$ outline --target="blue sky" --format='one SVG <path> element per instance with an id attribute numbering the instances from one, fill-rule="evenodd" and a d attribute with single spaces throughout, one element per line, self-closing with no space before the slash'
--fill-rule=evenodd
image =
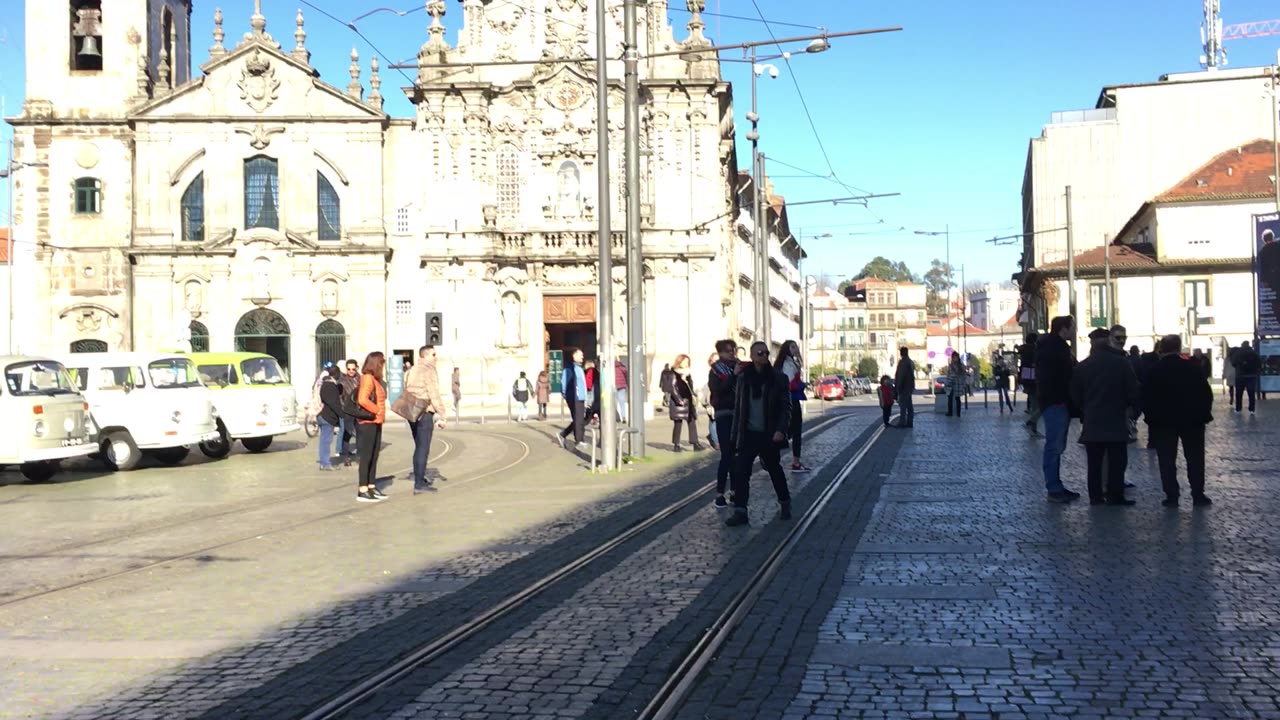
<path id="1" fill-rule="evenodd" d="M 952 264 L 966 266 L 967 279 L 1003 280 L 1016 269 L 1018 246 L 995 247 L 983 240 L 1019 230 L 1021 185 L 1028 139 L 1039 134 L 1052 111 L 1092 107 L 1103 85 L 1156 80 L 1160 74 L 1198 70 L 1201 0 L 1077 0 L 1070 2 L 903 0 L 896 2 L 755 0 L 776 37 L 887 26 L 904 26 L 902 33 L 838 40 L 827 54 L 794 57 L 778 79 L 760 82 L 761 149 L 769 157 L 800 169 L 771 165 L 776 189 L 790 201 L 836 199 L 852 193 L 828 177 L 832 172 L 855 192 L 901 193 L 900 197 L 872 201 L 870 207 L 818 205 L 793 208 L 790 215 L 793 231 L 802 236 L 812 258 L 805 271 L 840 277 L 854 273 L 875 254 L 906 262 L 919 274 L 944 253 L 943 239 L 914 235 L 911 230 L 952 228 Z M 303 7 L 314 63 L 328 82 L 345 88 L 351 47 L 359 49 L 366 87 L 372 44 L 393 61 L 413 57 L 425 38 L 428 19 L 417 0 L 308 0 L 344 22 L 379 6 L 411 11 L 403 17 L 381 12 L 357 23 L 366 39 L 299 0 L 263 0 L 270 31 L 290 49 L 296 9 Z M 0 2 L 0 88 L 11 115 L 24 98 L 22 1 Z M 753 0 L 707 0 L 708 35 L 723 44 L 770 39 L 764 23 L 717 17 L 709 13 L 759 18 Z M 215 4 L 222 7 L 229 44 L 247 29 L 253 0 L 196 1 L 192 20 L 196 65 L 206 61 Z M 739 166 L 750 167 L 745 115 L 750 106 L 748 66 L 724 62 L 725 78 L 734 83 L 739 131 Z M 1228 42 L 1231 68 L 1273 63 L 1280 36 Z M 1224 0 L 1224 21 L 1228 24 L 1280 18 L 1280 8 L 1271 0 Z M 410 117 L 411 108 L 398 89 L 408 81 L 390 69 L 382 71 L 391 114 Z M 461 22 L 461 4 L 449 0 L 445 22 L 452 45 Z M 688 18 L 681 0 L 671 0 L 671 20 L 681 38 Z M 0 215 L 7 212 L 7 187 L 0 185 Z M 809 107 L 816 135 L 802 107 L 796 83 Z M 493 0 L 532 7 L 541 0 Z"/>

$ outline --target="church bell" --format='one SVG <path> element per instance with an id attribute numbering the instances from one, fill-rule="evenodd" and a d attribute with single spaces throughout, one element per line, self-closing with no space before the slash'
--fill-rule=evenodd
<path id="1" fill-rule="evenodd" d="M 102 57 L 98 47 L 97 40 L 94 36 L 85 36 L 82 45 L 78 53 L 79 56 L 83 56 Z"/>

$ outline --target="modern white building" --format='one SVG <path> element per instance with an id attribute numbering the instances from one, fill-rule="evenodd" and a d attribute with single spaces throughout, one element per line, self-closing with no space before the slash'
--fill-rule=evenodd
<path id="1" fill-rule="evenodd" d="M 26 0 L 26 102 L 11 122 L 15 130 L 15 294 L 25 299 L 14 329 L 20 350 L 31 352 L 183 348 L 262 350 L 281 358 L 299 388 L 308 388 L 321 363 L 381 350 L 409 355 L 425 341 L 424 312 L 443 312 L 442 365 L 460 365 L 467 394 L 503 391 L 518 372 L 542 370 L 551 351 L 577 345 L 593 356 L 600 322 L 610 322 L 621 352 L 625 339 L 623 123 L 621 82 L 610 88 L 609 163 L 598 158 L 592 24 L 595 0 L 557 0 L 532 10 L 519 3 L 463 2 L 455 48 L 447 40 L 446 14 L 456 3 L 429 2 L 416 82 L 405 90 L 415 107 L 415 117 L 391 118 L 383 110 L 384 87 L 377 62 L 353 58 L 342 88 L 322 80 L 311 63 L 302 13 L 270 31 L 260 8 L 250 18 L 219 11 L 208 59 L 192 74 L 191 0 Z M 688 51 L 642 60 L 641 203 L 649 370 L 754 325 L 739 316 L 754 273 L 735 230 L 738 177 L 731 92 L 712 53 L 696 8 L 678 39 L 662 0 L 642 5 L 641 54 Z M 775 332 L 797 316 L 796 254 L 776 251 Z M 596 217 L 606 203 L 613 213 L 614 277 L 598 278 Z M 596 302 L 601 282 L 613 289 L 615 317 L 598 318 Z M 608 0 L 617 10 L 609 41 L 622 43 L 621 0 Z M 610 197 L 597 197 L 597 176 L 610 174 Z M 483 64 L 529 58 L 547 62 L 516 65 Z"/>
<path id="2" fill-rule="evenodd" d="M 1102 246 L 1119 240 L 1134 251 L 1112 269 L 1128 278 L 1137 267 L 1121 268 L 1122 263 L 1159 263 L 1159 281 L 1148 279 L 1145 285 L 1127 279 L 1116 289 L 1114 306 L 1121 321 L 1129 325 L 1130 338 L 1180 331 L 1191 292 L 1191 305 L 1219 307 L 1236 289 L 1247 290 L 1253 285 L 1247 275 L 1217 277 L 1217 272 L 1248 273 L 1249 248 L 1248 203 L 1258 204 L 1261 193 L 1245 197 L 1206 197 L 1193 201 L 1166 195 L 1181 188 L 1186 178 L 1194 185 L 1214 159 L 1273 135 L 1271 67 L 1166 75 L 1156 82 L 1103 87 L 1094 109 L 1053 114 L 1052 121 L 1030 142 L 1023 186 L 1024 253 L 1022 258 L 1020 323 L 1026 330 L 1046 328 L 1050 316 L 1067 313 L 1069 293 L 1051 287 L 1067 266 L 1066 187 L 1071 186 L 1071 224 L 1077 271 L 1098 273 L 1099 278 L 1080 278 L 1077 288 L 1080 333 L 1082 338 L 1099 319 L 1088 299 L 1103 288 L 1089 286 L 1103 275 Z M 1231 337 L 1248 329 L 1225 323 L 1210 330 L 1203 313 L 1196 336 Z M 1199 300 L 1200 281 L 1209 281 L 1207 300 Z M 1142 222 L 1148 214 L 1159 215 L 1163 224 Z M 1241 306 L 1236 311 L 1251 322 L 1253 311 Z M 1273 188 L 1270 169 L 1265 176 L 1266 189 Z M 1218 322 L 1225 322 L 1228 315 L 1218 308 Z M 1271 158 L 1273 150 L 1256 150 Z"/>
<path id="3" fill-rule="evenodd" d="M 1016 323 L 1017 312 L 1021 297 L 1019 290 L 1002 286 L 996 283 L 989 283 L 980 290 L 969 295 L 968 300 L 969 321 L 975 326 L 990 331 Z"/>

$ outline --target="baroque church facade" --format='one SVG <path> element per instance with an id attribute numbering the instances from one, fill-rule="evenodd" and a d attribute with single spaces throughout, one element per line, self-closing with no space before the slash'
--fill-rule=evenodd
<path id="1" fill-rule="evenodd" d="M 363 68 L 354 52 L 346 88 L 323 82 L 310 62 L 303 15 L 288 19 L 291 38 L 273 38 L 259 3 L 240 36 L 218 10 L 208 58 L 192 76 L 191 0 L 27 0 L 27 100 L 14 119 L 14 334 L 21 352 L 202 349 L 266 351 L 283 361 L 300 390 L 309 387 L 321 364 L 373 351 L 410 352 L 425 341 L 424 313 L 443 313 L 442 363 L 462 366 L 466 387 L 499 393 L 521 369 L 536 375 L 553 350 L 576 344 L 593 354 L 598 323 L 610 322 L 621 353 L 625 339 L 622 65 L 610 61 L 610 160 L 596 156 L 594 0 L 537 0 L 536 9 L 485 0 L 462 0 L 456 48 L 448 43 L 444 0 L 425 2 L 430 23 L 409 97 L 417 111 L 412 119 L 387 116 L 378 60 Z M 752 267 L 735 192 L 737 177 L 731 92 L 702 32 L 701 1 L 691 0 L 687 35 L 677 40 L 663 0 L 640 6 L 641 55 L 671 53 L 642 60 L 641 195 L 649 376 L 680 352 L 703 358 L 716 338 L 748 335 Z M 614 220 L 614 318 L 597 318 L 597 214 L 606 202 Z M 622 7 L 611 0 L 610 57 L 622 56 Z M 783 292 L 795 288 L 794 268 L 775 262 Z M 597 197 L 599 172 L 611 175 L 611 197 Z"/>

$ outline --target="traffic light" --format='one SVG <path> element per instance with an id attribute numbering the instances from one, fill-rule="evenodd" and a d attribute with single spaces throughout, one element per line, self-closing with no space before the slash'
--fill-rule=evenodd
<path id="1" fill-rule="evenodd" d="M 433 347 L 442 345 L 444 335 L 443 330 L 442 317 L 442 313 L 438 312 L 425 312 L 426 326 L 426 344 Z"/>

